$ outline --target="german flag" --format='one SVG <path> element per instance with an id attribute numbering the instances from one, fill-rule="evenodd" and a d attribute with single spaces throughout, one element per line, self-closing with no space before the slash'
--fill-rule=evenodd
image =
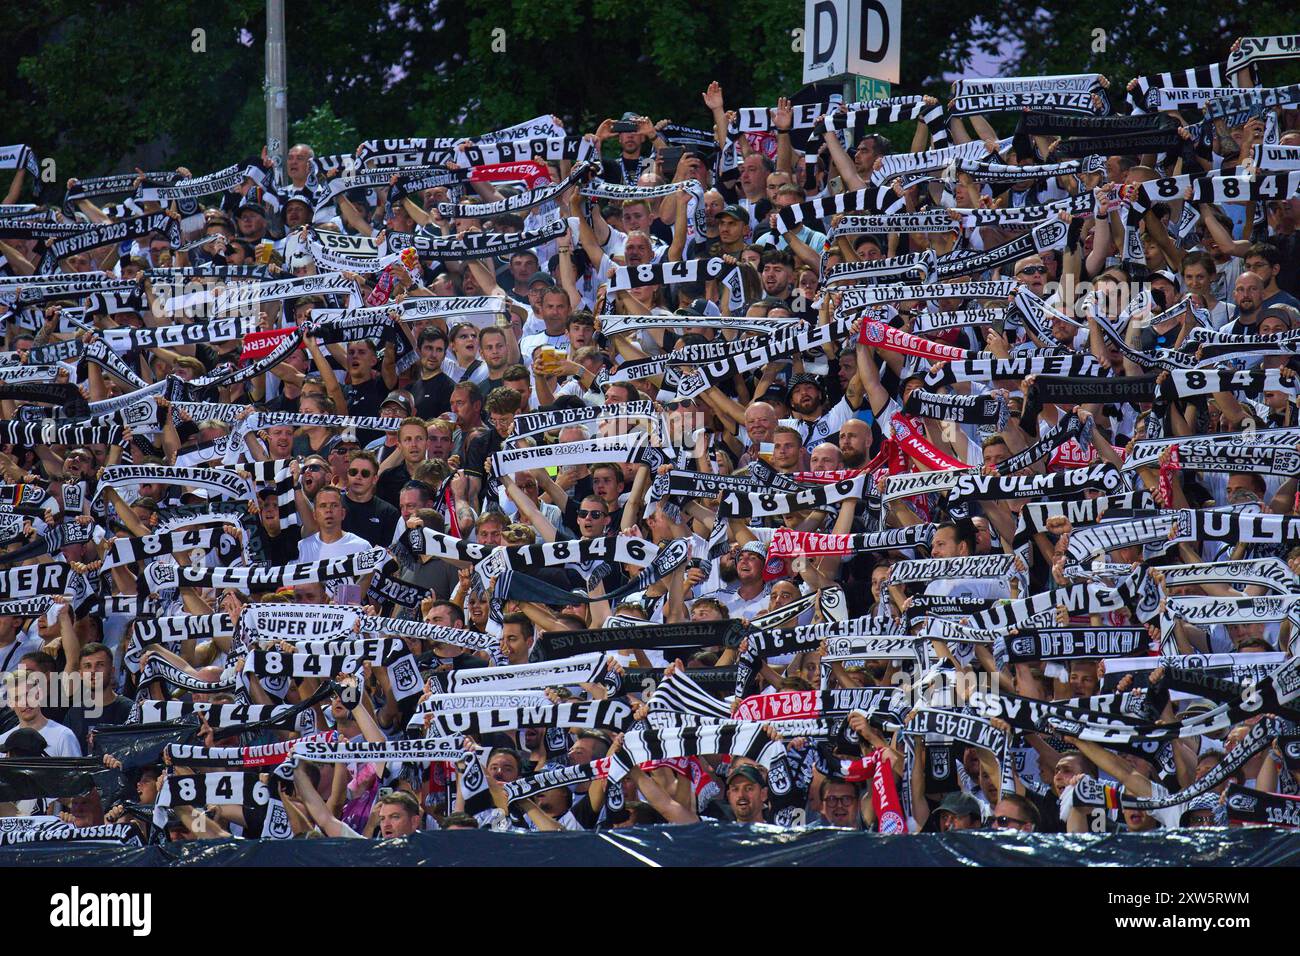
<path id="1" fill-rule="evenodd" d="M 1112 812 L 1118 812 L 1121 808 L 1122 788 L 1111 785 L 1104 785 L 1104 797 L 1106 810 Z"/>

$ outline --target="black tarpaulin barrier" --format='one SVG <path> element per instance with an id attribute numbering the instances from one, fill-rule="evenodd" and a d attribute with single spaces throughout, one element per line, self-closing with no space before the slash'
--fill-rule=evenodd
<path id="1" fill-rule="evenodd" d="M 1300 832 L 1265 827 L 1192 829 L 1140 834 L 1085 835 L 972 832 L 894 836 L 830 829 L 788 830 L 776 827 L 725 824 L 696 824 L 594 832 L 504 833 L 485 831 L 436 831 L 394 840 L 298 839 L 287 841 L 218 840 L 131 849 L 82 843 L 0 848 L 0 866 L 279 866 L 619 866 L 642 867 L 773 866 L 966 866 L 1247 867 L 1300 865 Z"/>

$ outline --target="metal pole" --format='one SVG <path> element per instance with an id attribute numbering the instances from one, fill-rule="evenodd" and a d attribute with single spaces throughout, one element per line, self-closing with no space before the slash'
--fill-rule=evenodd
<path id="1" fill-rule="evenodd" d="M 267 27 L 265 75 L 266 133 L 267 152 L 274 162 L 276 182 L 283 182 L 288 133 L 287 122 L 287 75 L 283 0 L 267 0 Z"/>

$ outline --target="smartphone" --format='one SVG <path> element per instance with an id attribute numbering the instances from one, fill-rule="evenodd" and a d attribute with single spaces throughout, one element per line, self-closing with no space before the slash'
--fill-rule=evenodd
<path id="1" fill-rule="evenodd" d="M 677 168 L 685 151 L 685 146 L 670 146 L 660 150 L 659 155 L 663 165 L 663 175 L 670 181 L 675 177 Z"/>
<path id="2" fill-rule="evenodd" d="M 617 121 L 613 123 L 611 128 L 614 133 L 632 133 L 636 132 L 638 128 L 638 123 L 631 121 Z"/>

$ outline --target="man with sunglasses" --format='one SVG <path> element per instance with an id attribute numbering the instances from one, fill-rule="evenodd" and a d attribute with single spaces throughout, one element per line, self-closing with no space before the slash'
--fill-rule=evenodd
<path id="1" fill-rule="evenodd" d="M 1022 832 L 1034 832 L 1038 830 L 1040 818 L 1037 808 L 1026 798 L 1017 794 L 1003 794 L 994 807 L 989 822 L 989 830 L 1014 830 Z"/>
<path id="2" fill-rule="evenodd" d="M 379 467 L 374 454 L 367 451 L 358 451 L 351 456 L 347 469 L 346 492 L 344 499 L 347 514 L 343 522 L 343 529 L 367 541 L 370 545 L 385 547 L 393 541 L 400 516 L 398 510 L 392 505 L 376 496 L 379 480 Z"/>

